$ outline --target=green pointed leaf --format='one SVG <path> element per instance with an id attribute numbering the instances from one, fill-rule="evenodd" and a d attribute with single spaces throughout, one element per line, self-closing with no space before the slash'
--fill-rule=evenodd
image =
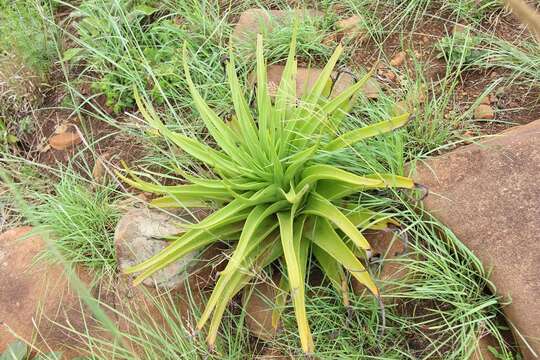
<path id="1" fill-rule="evenodd" d="M 145 192 L 149 192 L 159 194 L 167 194 L 173 197 L 179 201 L 209 200 L 222 201 L 229 201 L 233 199 L 232 195 L 229 190 L 225 189 L 211 188 L 200 185 L 191 184 L 185 185 L 181 185 L 165 186 L 144 181 L 137 177 L 126 168 L 133 180 L 117 172 L 116 175 L 132 187 Z"/>
<path id="2" fill-rule="evenodd" d="M 333 180 L 322 180 L 317 183 L 317 193 L 330 200 L 338 200 L 355 193 L 372 189 L 397 188 L 413 189 L 415 185 L 414 181 L 410 178 L 400 176 L 392 174 L 372 174 L 368 175 L 364 175 L 363 178 L 382 181 L 377 185 L 365 185 L 349 183 Z"/>
<path id="3" fill-rule="evenodd" d="M 287 212 L 280 212 L 278 216 L 282 244 L 291 291 L 291 296 L 297 321 L 302 348 L 305 353 L 312 353 L 314 349 L 313 341 L 307 317 L 305 305 L 305 281 L 302 269 L 303 265 L 299 263 L 299 257 L 301 256 L 295 248 L 295 231 L 291 214 Z M 301 234 L 296 233 L 296 238 L 301 240 Z M 297 228 L 296 231 L 303 231 Z"/>
<path id="4" fill-rule="evenodd" d="M 270 97 L 268 93 L 267 68 L 267 65 L 263 55 L 263 39 L 261 34 L 257 34 L 257 47 L 256 51 L 257 63 L 257 98 L 258 116 L 259 138 L 270 159 L 273 151 L 272 147 L 275 128 L 270 122 L 272 119 L 271 115 L 272 105 Z"/>
<path id="5" fill-rule="evenodd" d="M 356 207 L 353 211 L 346 215 L 349 220 L 357 227 L 362 229 L 381 230 L 387 229 L 390 223 L 399 227 L 399 222 L 387 216 L 384 216 L 379 213 L 373 211 L 368 209 Z"/>
<path id="6" fill-rule="evenodd" d="M 369 258 L 370 255 L 371 247 L 365 238 L 352 222 L 337 208 L 326 199 L 313 192 L 304 210 L 304 213 L 319 216 L 328 219 L 344 232 L 353 242 L 358 247 L 366 252 Z"/>
<path id="7" fill-rule="evenodd" d="M 344 305 L 348 306 L 349 302 L 347 281 L 342 265 L 338 262 L 331 256 L 315 244 L 312 247 L 312 251 L 320 266 L 322 271 L 328 278 L 332 284 L 335 289 L 342 294 Z"/>
<path id="8" fill-rule="evenodd" d="M 28 353 L 28 347 L 23 341 L 17 340 L 8 345 L 6 350 L 0 355 L 0 360 L 22 360 L 26 359 L 27 351 Z"/>
<path id="9" fill-rule="evenodd" d="M 325 252 L 331 256 L 348 270 L 357 280 L 368 288 L 375 296 L 379 296 L 379 291 L 372 279 L 370 275 L 362 264 L 334 230 L 330 223 L 325 218 L 319 218 L 316 222 L 313 232 L 309 233 L 308 235 L 313 242 Z"/>
<path id="10" fill-rule="evenodd" d="M 321 180 L 333 180 L 359 186 L 368 186 L 375 187 L 384 185 L 383 180 L 359 176 L 333 166 L 322 164 L 308 166 L 302 173 L 302 181 L 297 185 L 297 189 L 301 189 L 306 185 L 310 185 Z"/>
<path id="11" fill-rule="evenodd" d="M 288 165 L 285 171 L 284 178 L 283 182 L 287 184 L 290 183 L 297 174 L 300 169 L 305 166 L 307 161 L 312 158 L 317 149 L 319 144 L 318 143 L 297 153 L 292 156 L 288 162 Z"/>
<path id="12" fill-rule="evenodd" d="M 403 126 L 407 123 L 410 115 L 408 112 L 386 121 L 378 122 L 378 123 L 361 128 L 353 130 L 342 135 L 327 144 L 324 150 L 333 151 L 353 145 L 358 142 L 367 138 L 386 133 Z"/>
<path id="13" fill-rule="evenodd" d="M 171 131 L 160 121 L 151 104 L 144 102 L 138 92 L 137 88 L 134 88 L 134 97 L 138 107 L 145 120 L 155 129 L 159 130 L 163 135 L 163 136 L 171 141 L 188 153 L 199 160 L 220 171 L 225 174 L 235 174 L 235 167 L 229 158 L 224 154 L 213 149 L 208 146 L 188 137 Z"/>
<path id="14" fill-rule="evenodd" d="M 201 330 L 214 310 L 224 298 L 225 295 L 231 287 L 231 283 L 241 271 L 238 270 L 245 262 L 249 255 L 255 248 L 259 247 L 277 226 L 275 219 L 267 218 L 272 213 L 272 209 L 266 209 L 261 206 L 257 206 L 250 214 L 243 229 L 239 240 L 234 252 L 225 269 L 221 272 L 218 280 L 202 314 L 197 324 L 197 328 Z"/>
<path id="15" fill-rule="evenodd" d="M 244 267 L 254 269 L 248 273 L 239 271 L 234 273 L 228 280 L 227 285 L 224 290 L 220 295 L 212 314 L 212 318 L 207 337 L 208 343 L 212 348 L 217 337 L 219 325 L 228 304 L 237 293 L 248 284 L 251 279 L 264 267 L 268 265 L 271 261 L 283 253 L 275 250 L 282 247 L 276 247 L 276 237 L 269 237 L 267 236 L 260 247 L 251 246 L 249 254 L 244 259 Z M 254 250 L 259 247 L 259 251 Z"/>
<path id="16" fill-rule="evenodd" d="M 236 143 L 241 142 L 241 138 L 236 135 L 230 128 L 226 126 L 225 122 L 221 119 L 215 113 L 206 103 L 196 88 L 194 83 L 191 77 L 187 60 L 188 56 L 187 47 L 187 43 L 184 43 L 183 52 L 183 60 L 184 72 L 189 89 L 193 99 L 193 103 L 205 124 L 209 132 L 219 145 L 225 152 L 232 159 L 238 164 L 241 164 L 249 167 L 250 163 L 251 155 L 237 146 Z"/>
<path id="17" fill-rule="evenodd" d="M 241 137 L 241 143 L 253 156 L 256 159 L 262 164 L 267 163 L 266 154 L 261 150 L 259 138 L 256 130 L 256 126 L 248 104 L 245 98 L 239 82 L 234 64 L 234 56 L 231 52 L 229 61 L 226 68 L 228 78 L 231 90 L 232 98 L 236 114 L 236 118 L 240 129 Z"/>

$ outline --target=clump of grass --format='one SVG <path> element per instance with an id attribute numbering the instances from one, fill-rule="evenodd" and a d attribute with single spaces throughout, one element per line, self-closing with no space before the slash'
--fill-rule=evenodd
<path id="1" fill-rule="evenodd" d="M 503 9 L 502 2 L 497 0 L 452 0 L 445 2 L 443 8 L 449 9 L 454 17 L 458 19 L 466 19 L 468 22 L 477 23 L 484 19 L 488 15 L 494 11 Z"/>
<path id="2" fill-rule="evenodd" d="M 297 57 L 299 61 L 312 64 L 319 62 L 325 63 L 328 60 L 337 44 L 331 36 L 333 31 L 332 26 L 335 20 L 334 16 L 328 15 L 322 16 L 314 15 L 297 16 L 293 11 L 282 19 L 271 19 L 269 27 L 273 30 L 268 31 L 268 28 L 262 28 L 266 45 L 264 55 L 269 63 L 278 62 L 286 59 L 288 53 L 290 48 L 290 41 L 293 31 L 293 24 L 296 20 L 297 34 Z M 249 41 L 238 42 L 237 50 L 244 62 L 249 64 L 249 59 L 255 60 L 256 45 L 255 32 Z"/>
<path id="3" fill-rule="evenodd" d="M 529 37 L 524 37 L 524 39 L 516 41 L 516 43 L 512 43 L 488 34 L 480 34 L 482 41 L 486 44 L 479 57 L 473 65 L 484 69 L 496 67 L 509 71 L 508 82 L 520 82 L 538 88 L 540 77 L 540 45 Z"/>
<path id="4" fill-rule="evenodd" d="M 114 194 L 113 189 L 109 187 L 97 187 L 91 191 L 89 184 L 82 181 L 73 174 L 63 173 L 60 177 L 51 194 L 34 194 L 39 203 L 33 209 L 35 216 L 34 221 L 38 222 L 44 231 L 50 233 L 55 245 L 68 262 L 82 264 L 99 272 L 113 272 L 116 267 L 115 249 L 113 239 L 114 230 L 119 217 L 119 211 L 113 206 Z"/>
<path id="5" fill-rule="evenodd" d="M 452 35 L 448 35 L 440 39 L 437 45 L 438 50 L 440 51 L 439 58 L 443 58 L 449 65 L 453 67 L 462 65 L 469 66 L 474 65 L 482 56 L 484 50 L 480 47 L 482 43 L 482 38 L 474 34 L 470 30 L 466 29 L 465 30 L 456 32 Z"/>
<path id="6" fill-rule="evenodd" d="M 54 26 L 51 26 L 52 16 L 52 9 L 49 1 L 27 0 L 0 0 L 0 55 L 15 55 L 21 62 L 40 75 L 45 76 L 53 61 L 57 58 L 56 41 L 56 31 Z"/>
<path id="7" fill-rule="evenodd" d="M 196 81 L 202 84 L 201 90 L 210 103 L 221 109 L 226 109 L 229 103 L 222 100 L 227 97 L 228 89 L 224 86 L 225 80 L 224 70 L 221 61 L 225 51 L 221 45 L 230 30 L 226 22 L 218 16 L 219 8 L 213 5 L 191 2 L 167 3 L 158 8 L 155 4 L 144 12 L 129 3 L 103 0 L 91 1 L 86 0 L 73 12 L 78 21 L 78 36 L 72 40 L 82 49 L 78 56 L 86 59 L 86 74 L 91 74 L 90 79 L 94 92 L 104 94 L 107 99 L 107 105 L 117 113 L 135 105 L 132 90 L 134 84 L 148 92 L 156 103 L 172 102 L 179 109 L 191 109 L 191 102 L 187 96 L 187 85 L 179 70 L 181 66 L 180 46 L 186 41 L 190 50 L 196 55 L 192 58 L 196 65 L 197 71 L 193 74 Z"/>

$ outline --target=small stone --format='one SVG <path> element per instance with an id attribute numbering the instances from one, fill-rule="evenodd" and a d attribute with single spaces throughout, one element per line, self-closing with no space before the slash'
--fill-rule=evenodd
<path id="1" fill-rule="evenodd" d="M 102 183 L 105 178 L 106 172 L 105 166 L 104 164 L 104 160 L 102 157 L 98 157 L 95 161 L 92 171 L 92 175 L 94 179 L 97 183 Z"/>
<path id="2" fill-rule="evenodd" d="M 61 134 L 67 132 L 70 125 L 67 123 L 61 123 L 55 127 L 54 134 Z"/>
<path id="3" fill-rule="evenodd" d="M 251 333 L 261 339 L 266 340 L 272 340 L 277 332 L 277 326 L 273 326 L 272 321 L 273 306 L 276 295 L 277 288 L 274 284 L 267 282 L 256 283 L 245 306 L 246 316 L 246 326 Z"/>
<path id="4" fill-rule="evenodd" d="M 406 52 L 404 51 L 402 51 L 398 53 L 391 59 L 390 64 L 391 65 L 395 67 L 398 67 L 402 65 L 406 58 Z"/>
<path id="5" fill-rule="evenodd" d="M 492 104 L 491 103 L 489 95 L 485 95 L 487 96 L 483 96 L 480 100 L 480 104 L 488 105 Z"/>
<path id="6" fill-rule="evenodd" d="M 354 79 L 349 73 L 343 72 L 341 72 L 337 74 L 332 74 L 335 76 L 339 76 L 335 79 L 335 83 L 333 84 L 332 91 L 330 97 L 332 98 L 340 94 L 348 88 L 354 84 Z"/>
<path id="7" fill-rule="evenodd" d="M 496 116 L 495 115 L 493 108 L 489 105 L 484 104 L 480 104 L 475 110 L 474 113 L 474 117 L 477 119 L 492 119 Z"/>
<path id="8" fill-rule="evenodd" d="M 377 99 L 379 96 L 381 89 L 381 87 L 377 80 L 371 78 L 366 81 L 366 82 L 363 88 L 363 92 L 369 100 L 370 99 Z"/>
<path id="9" fill-rule="evenodd" d="M 363 30 L 361 25 L 362 21 L 362 16 L 355 15 L 345 19 L 340 20 L 336 24 L 336 29 L 340 32 L 343 37 L 349 38 L 358 37 L 362 37 L 365 33 Z"/>
<path id="10" fill-rule="evenodd" d="M 402 100 L 396 103 L 395 103 L 392 109 L 392 113 L 395 117 L 396 116 L 406 113 L 410 111 L 410 107 L 406 100 Z"/>
<path id="11" fill-rule="evenodd" d="M 460 23 L 456 24 L 455 24 L 452 30 L 452 32 L 453 34 L 465 32 L 468 28 L 469 27 L 463 24 L 458 24 Z"/>
<path id="12" fill-rule="evenodd" d="M 82 140 L 78 133 L 68 132 L 57 134 L 53 136 L 49 139 L 49 144 L 53 149 L 58 150 L 64 150 L 79 144 L 83 141 Z"/>
<path id="13" fill-rule="evenodd" d="M 395 81 L 397 77 L 397 75 L 393 72 L 389 70 L 385 72 L 384 72 L 383 76 L 387 78 L 387 79 L 391 81 Z"/>

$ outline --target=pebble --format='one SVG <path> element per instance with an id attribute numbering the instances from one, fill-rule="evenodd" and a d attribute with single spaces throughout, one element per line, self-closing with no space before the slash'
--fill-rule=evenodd
<path id="1" fill-rule="evenodd" d="M 391 81 L 395 81 L 397 77 L 395 73 L 391 71 L 388 71 L 384 72 L 383 76 L 387 78 L 387 79 Z"/>
<path id="2" fill-rule="evenodd" d="M 80 144 L 82 140 L 78 133 L 68 132 L 57 134 L 53 136 L 49 139 L 49 144 L 53 149 L 58 150 L 64 150 L 73 146 Z"/>
<path id="3" fill-rule="evenodd" d="M 401 66 L 405 60 L 406 56 L 406 52 L 402 51 L 398 53 L 391 59 L 390 64 L 391 65 L 395 67 Z"/>
<path id="4" fill-rule="evenodd" d="M 406 100 L 402 100 L 396 103 L 395 103 L 392 109 L 392 113 L 394 116 L 398 116 L 407 112 L 409 112 L 409 105 Z"/>
<path id="5" fill-rule="evenodd" d="M 106 172 L 105 166 L 104 163 L 104 157 L 98 157 L 95 161 L 94 168 L 93 166 L 92 173 L 93 177 L 96 182 L 101 183 L 102 183 L 105 178 Z"/>
<path id="6" fill-rule="evenodd" d="M 491 104 L 490 96 L 489 95 L 485 95 L 487 96 L 482 97 L 480 101 L 480 104 L 489 105 Z"/>
<path id="7" fill-rule="evenodd" d="M 361 16 L 355 15 L 345 19 L 336 22 L 336 28 L 341 32 L 343 36 L 348 37 L 354 37 L 365 34 L 364 33 L 361 28 L 361 20 L 362 20 Z"/>
<path id="8" fill-rule="evenodd" d="M 493 108 L 489 105 L 484 104 L 480 104 L 475 110 L 474 113 L 474 117 L 478 119 L 492 119 L 496 116 L 495 115 Z"/>
<path id="9" fill-rule="evenodd" d="M 369 79 L 368 79 L 363 88 L 364 93 L 368 99 L 377 99 L 381 90 L 381 87 L 377 80 L 371 78 Z"/>

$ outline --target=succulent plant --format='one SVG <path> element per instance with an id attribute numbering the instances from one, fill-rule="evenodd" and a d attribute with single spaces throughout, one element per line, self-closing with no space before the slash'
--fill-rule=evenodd
<path id="1" fill-rule="evenodd" d="M 246 286 L 258 271 L 278 261 L 283 267 L 284 284 L 292 299 L 303 351 L 309 353 L 315 350 L 305 307 L 305 286 L 308 258 L 312 253 L 334 284 L 344 284 L 346 270 L 376 297 L 380 296 L 378 287 L 366 269 L 371 247 L 359 229 L 385 229 L 399 223 L 395 220 L 358 206 L 351 210 L 340 208 L 344 198 L 358 193 L 378 189 L 395 188 L 414 189 L 415 184 L 412 179 L 392 174 L 374 173 L 361 176 L 323 162 L 318 154 L 337 152 L 370 137 L 389 132 L 406 124 L 410 114 L 405 114 L 336 136 L 337 130 L 368 78 L 369 74 L 336 96 L 331 94 L 333 70 L 343 50 L 339 45 L 311 89 L 298 100 L 296 93 L 295 37 L 293 36 L 283 75 L 274 99 L 269 95 L 262 39 L 260 35 L 257 39 L 257 81 L 256 104 L 252 110 L 242 90 L 236 71 L 232 52 L 226 67 L 235 114 L 230 125 L 221 119 L 205 102 L 191 78 L 187 58 L 187 51 L 184 46 L 184 72 L 196 107 L 209 133 L 215 141 L 215 146 L 210 146 L 167 128 L 151 105 L 136 93 L 137 104 L 148 124 L 177 146 L 212 169 L 215 177 L 182 174 L 189 184 L 166 186 L 144 181 L 127 169 L 129 176 L 119 175 L 125 182 L 138 189 L 163 195 L 152 201 L 152 205 L 165 208 L 215 205 L 218 209 L 174 238 L 169 246 L 153 257 L 127 270 L 128 273 L 138 273 L 136 283 L 192 252 L 224 239 L 234 244 L 234 250 L 225 269 L 221 273 L 197 325 L 201 330 L 210 319 L 207 341 L 211 347 L 215 342 L 220 322 L 230 300 Z"/>

